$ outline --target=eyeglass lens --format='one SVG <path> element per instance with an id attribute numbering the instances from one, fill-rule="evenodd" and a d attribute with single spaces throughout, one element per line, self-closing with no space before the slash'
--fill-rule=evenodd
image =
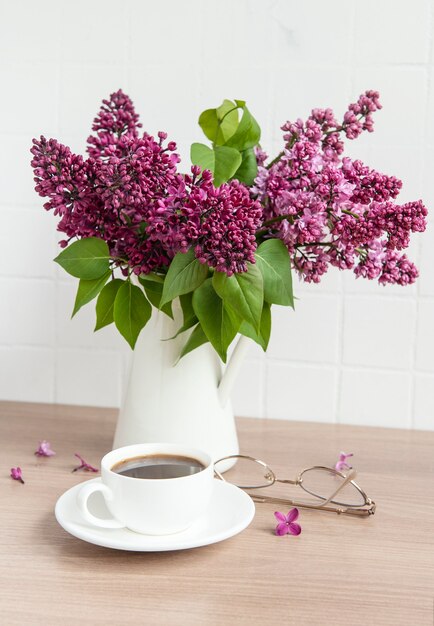
<path id="1" fill-rule="evenodd" d="M 256 489 L 268 487 L 274 483 L 275 476 L 272 470 L 264 462 L 249 458 L 239 457 L 234 467 L 224 474 L 224 479 L 243 489 Z M 345 479 L 332 469 L 324 467 L 316 467 L 305 470 L 301 473 L 299 485 L 305 492 L 322 500 L 327 500 L 338 488 Z M 348 483 L 337 493 L 332 502 L 340 505 L 357 507 L 365 505 L 365 498 L 352 483 Z M 215 465 L 215 469 L 219 471 L 219 461 Z"/>
<path id="2" fill-rule="evenodd" d="M 339 487 L 344 482 L 344 478 L 333 470 L 326 468 L 311 468 L 302 472 L 300 486 L 308 493 L 324 500 L 328 499 Z M 365 498 L 353 484 L 349 481 L 336 495 L 332 501 L 332 503 L 349 506 L 363 506 L 365 503 Z"/>
<path id="3" fill-rule="evenodd" d="M 225 480 L 234 484 L 243 489 L 252 489 L 256 488 L 267 487 L 274 482 L 274 475 L 268 466 L 264 463 L 249 458 L 239 457 L 234 467 L 230 470 L 224 473 Z M 219 467 L 223 464 L 218 462 L 214 466 L 217 471 L 220 471 Z"/>

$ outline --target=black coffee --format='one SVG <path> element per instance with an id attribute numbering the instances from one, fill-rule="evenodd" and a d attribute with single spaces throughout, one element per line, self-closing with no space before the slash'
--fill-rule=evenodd
<path id="1" fill-rule="evenodd" d="M 195 474 L 205 469 L 204 465 L 196 459 L 182 456 L 157 454 L 153 455 L 140 456 L 122 460 L 113 465 L 111 470 L 116 473 L 124 476 L 143 479 L 167 479 L 187 476 Z"/>

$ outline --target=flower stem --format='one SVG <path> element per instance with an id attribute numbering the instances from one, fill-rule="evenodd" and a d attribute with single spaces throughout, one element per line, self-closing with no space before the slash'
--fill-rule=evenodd
<path id="1" fill-rule="evenodd" d="M 352 216 L 358 220 L 360 219 L 360 216 L 357 214 L 349 210 L 345 209 L 341 209 L 342 213 Z"/>
<path id="2" fill-rule="evenodd" d="M 283 215 L 280 215 L 265 221 L 263 224 L 263 226 L 267 227 L 275 223 L 281 222 L 285 220 L 291 220 L 293 219 L 293 215 L 287 214 Z M 269 228 L 262 228 L 256 232 L 256 237 L 259 237 L 267 233 L 268 229 Z"/>
<path id="3" fill-rule="evenodd" d="M 279 161 L 284 154 L 284 151 L 281 151 L 266 167 L 266 169 L 270 169 L 273 165 Z"/>

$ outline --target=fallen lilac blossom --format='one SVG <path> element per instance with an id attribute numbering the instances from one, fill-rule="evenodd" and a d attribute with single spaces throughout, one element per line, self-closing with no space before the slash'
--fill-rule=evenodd
<path id="1" fill-rule="evenodd" d="M 54 450 L 51 449 L 51 445 L 49 441 L 44 440 L 39 443 L 39 447 L 38 448 L 35 452 L 34 454 L 38 456 L 50 457 L 56 454 Z"/>
<path id="2" fill-rule="evenodd" d="M 81 464 L 73 469 L 72 472 L 75 472 L 82 469 L 85 471 L 98 472 L 99 470 L 86 462 L 78 453 L 74 453 L 74 457 L 75 455 L 81 462 Z"/>
<path id="3" fill-rule="evenodd" d="M 299 517 L 299 512 L 297 508 L 292 508 L 287 515 L 280 512 L 275 512 L 274 514 L 277 521 L 279 522 L 276 527 L 275 530 L 276 535 L 283 536 L 289 534 L 296 536 L 300 534 L 302 529 L 300 525 L 294 522 Z"/>
<path id="4" fill-rule="evenodd" d="M 15 467 L 17 468 L 11 468 L 10 473 L 11 478 L 20 482 L 23 484 L 25 484 L 23 479 L 22 476 L 22 471 L 20 467 Z"/>

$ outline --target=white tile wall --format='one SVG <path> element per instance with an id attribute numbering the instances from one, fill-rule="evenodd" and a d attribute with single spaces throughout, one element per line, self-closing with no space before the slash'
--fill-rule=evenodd
<path id="1" fill-rule="evenodd" d="M 384 426 L 409 427 L 411 423 L 411 375 L 406 372 L 395 372 L 380 370 L 345 369 L 342 376 L 339 400 L 338 418 L 341 423 L 354 424 L 363 424 L 373 426 Z"/>
<path id="2" fill-rule="evenodd" d="M 27 278 L 0 278 L 0 291 L 2 295 L 0 302 L 0 346 L 37 346 L 54 348 L 54 329 L 55 317 L 54 313 L 55 293 L 55 285 L 53 281 Z"/>
<path id="3" fill-rule="evenodd" d="M 122 361 L 121 355 L 116 353 L 110 353 L 104 350 L 74 349 L 59 349 L 57 353 L 55 383 L 55 402 L 70 404 L 99 405 L 104 406 L 119 406 L 121 399 Z"/>
<path id="4" fill-rule="evenodd" d="M 434 318 L 434 299 L 423 299 L 419 304 L 419 315 L 416 344 L 416 367 L 420 370 L 427 372 L 434 372 L 434 334 L 433 330 Z"/>
<path id="5" fill-rule="evenodd" d="M 338 296 L 319 295 L 315 296 L 307 295 L 296 301 L 295 311 L 286 307 L 273 306 L 273 330 L 267 354 L 271 359 L 288 360 L 299 362 L 334 364 L 339 360 L 338 343 L 340 319 L 340 300 Z"/>
<path id="6" fill-rule="evenodd" d="M 266 415 L 278 419 L 296 419 L 308 421 L 317 421 L 328 422 L 333 421 L 336 413 L 335 400 L 335 390 L 337 379 L 337 372 L 334 368 L 313 366 L 308 367 L 304 365 L 281 362 L 271 361 L 267 364 L 266 385 Z M 296 415 L 294 410 L 296 406 Z"/>
<path id="7" fill-rule="evenodd" d="M 408 369 L 412 363 L 413 344 L 415 331 L 416 311 L 415 302 L 410 299 L 401 299 L 374 297 L 349 297 L 345 299 L 344 311 L 343 334 L 343 361 L 344 365 Z"/>
<path id="8" fill-rule="evenodd" d="M 45 348 L 15 347 L 0 347 L 0 398 L 21 401 L 54 402 L 55 378 L 55 355 L 54 350 Z"/>
<path id="9" fill-rule="evenodd" d="M 422 64 L 427 62 L 429 56 L 430 30 L 430 0 L 415 0 L 411 3 L 401 2 L 394 0 L 383 0 L 379 3 L 375 0 L 368 0 L 357 6 L 355 35 L 356 63 L 366 65 Z"/>
<path id="10" fill-rule="evenodd" d="M 202 139 L 197 123 L 199 112 L 226 97 L 245 98 L 262 125 L 263 146 L 271 152 L 280 149 L 280 125 L 288 119 L 306 116 L 313 106 L 333 106 L 338 114 L 366 88 L 379 89 L 384 107 L 376 116 L 376 131 L 348 145 L 348 153 L 404 180 L 403 201 L 423 197 L 428 206 L 434 206 L 434 85 L 433 8 L 431 0 L 368 0 L 361 5 L 343 0 L 305 0 L 202 0 L 126 0 L 122 3 L 106 0 L 66 2 L 21 0 L 0 3 L 0 260 L 0 397 L 8 399 L 119 406 L 130 351 L 111 328 L 93 334 L 94 310 L 88 306 L 70 321 L 76 283 L 50 260 L 57 254 L 55 218 L 45 212 L 33 189 L 29 150 L 32 136 L 53 135 L 81 152 L 101 99 L 120 87 L 132 95 L 147 131 L 167 130 L 178 145 L 187 169 L 190 142 Z M 232 399 L 237 413 L 243 415 L 434 429 L 434 210 L 427 233 L 415 238 L 410 252 L 422 271 L 418 284 L 410 288 L 384 287 L 332 270 L 319 285 L 296 284 L 297 311 L 274 307 L 272 340 L 267 355 L 252 345 Z"/>
<path id="11" fill-rule="evenodd" d="M 434 413 L 434 395 L 433 391 L 434 387 L 434 376 L 419 374 L 415 375 L 415 395 L 414 418 L 414 427 L 421 429 L 434 430 L 434 423 L 432 416 Z"/>

